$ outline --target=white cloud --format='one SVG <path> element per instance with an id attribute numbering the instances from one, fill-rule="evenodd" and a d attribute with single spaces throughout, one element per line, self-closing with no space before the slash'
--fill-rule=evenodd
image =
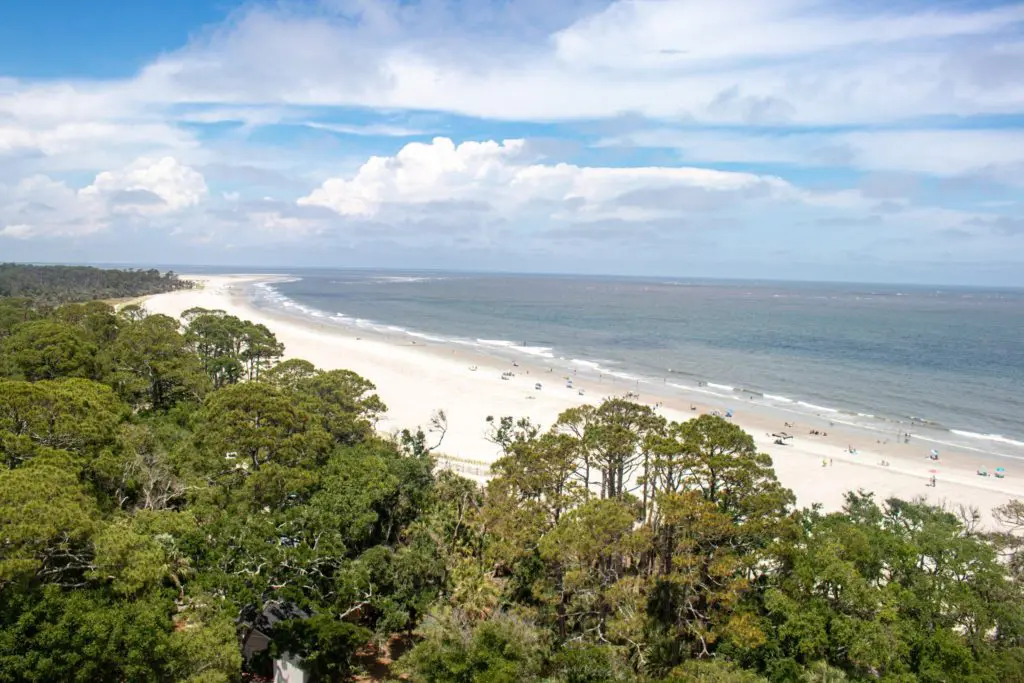
<path id="1" fill-rule="evenodd" d="M 0 186 L 0 234 L 16 238 L 29 238 L 42 235 L 61 236 L 86 235 L 102 230 L 106 226 L 105 212 L 98 202 L 81 199 L 76 191 L 65 184 L 42 175 L 36 175 L 24 179 L 12 187 Z"/>
<path id="2" fill-rule="evenodd" d="M 124 202 L 134 208 L 146 212 L 160 212 L 177 210 L 198 204 L 207 194 L 206 182 L 200 173 L 169 156 L 158 160 L 140 159 L 121 171 L 108 171 L 98 174 L 92 184 L 80 190 L 79 195 L 85 198 L 102 197 L 116 200 L 117 196 L 124 197 L 126 193 L 149 193 L 160 199 L 162 203 L 142 203 Z"/>
<path id="3" fill-rule="evenodd" d="M 11 186 L 0 186 L 0 235 L 18 238 L 45 236 L 82 236 L 106 230 L 116 218 L 130 219 L 134 216 L 144 216 L 148 219 L 170 214 L 195 205 L 206 195 L 206 184 L 199 173 L 169 157 L 155 161 L 142 159 L 120 170 L 99 173 L 91 184 L 78 190 L 44 175 L 30 176 Z"/>
<path id="4" fill-rule="evenodd" d="M 330 208 L 342 216 L 370 217 L 392 208 L 475 202 L 500 211 L 527 211 L 542 205 L 553 218 L 620 218 L 638 221 L 680 211 L 680 204 L 693 203 L 705 194 L 747 192 L 751 198 L 798 199 L 802 193 L 778 177 L 695 168 L 661 167 L 583 167 L 566 163 L 550 164 L 535 163 L 523 140 L 464 142 L 456 146 L 449 138 L 435 138 L 431 143 L 408 143 L 394 157 L 372 157 L 350 178 L 331 178 L 310 194 L 297 200 L 300 205 L 317 205 Z"/>
<path id="5" fill-rule="evenodd" d="M 988 34 L 1024 21 L 1024 7 L 1013 6 L 967 12 L 921 11 L 903 14 L 890 13 L 871 15 L 839 4 L 808 0 L 734 0 L 710 4 L 701 0 L 624 0 L 557 33 L 553 38 L 557 57 L 566 64 L 588 68 L 672 70 L 716 63 L 755 59 L 785 59 L 857 46 L 881 46 L 898 43 Z"/>
<path id="6" fill-rule="evenodd" d="M 945 210 L 968 207 L 974 177 L 1021 184 L 1024 143 L 1015 121 L 1024 110 L 1024 4 L 984 7 L 963 3 L 883 5 L 819 0 L 619 0 L 445 2 L 385 0 L 323 0 L 316 4 L 256 0 L 176 51 L 166 52 L 128 79 L 29 82 L 0 78 L 0 184 L 0 235 L 9 238 L 133 231 L 231 244 L 235 240 L 378 240 L 430 245 L 511 243 L 541 250 L 553 230 L 566 238 L 676 234 L 686 225 L 727 233 L 753 254 L 783 240 L 838 252 L 875 236 L 934 234 L 969 220 L 997 220 L 1012 208 L 976 205 L 979 214 Z M 919 184 L 918 173 L 952 179 L 961 196 L 842 188 L 840 173 L 815 178 L 812 184 L 836 183 L 826 191 L 801 188 L 788 165 L 878 171 L 876 183 Z M 538 133 L 576 140 L 631 124 L 649 128 L 609 141 L 618 146 L 677 147 L 681 156 L 616 149 L 581 150 L 579 165 L 539 156 L 539 147 L 516 138 Z M 425 130 L 487 136 L 493 141 L 399 144 Z M 993 249 L 1013 231 L 978 229 L 978 248 Z M 763 165 L 756 174 L 711 170 L 726 162 Z M 957 123 L 989 130 L 931 130 L 943 122 L 989 114 Z M 363 139 L 296 133 L 301 126 Z M 1010 191 L 1000 190 L 973 199 L 1011 200 Z M 505 126 L 502 121 L 557 124 L 543 127 Z M 446 113 L 489 119 L 472 122 Z M 254 137 L 260 127 L 283 126 Z M 937 238 L 925 247 L 947 249 Z"/>
<path id="7" fill-rule="evenodd" d="M 669 147 L 678 149 L 687 163 L 730 162 L 767 164 L 778 163 L 806 166 L 852 168 L 873 171 L 897 171 L 947 177 L 983 173 L 1011 182 L 1022 183 L 1020 171 L 1024 161 L 1024 131 L 1009 129 L 967 129 L 871 130 L 830 133 L 812 132 L 756 133 L 741 129 L 723 131 L 658 129 L 632 133 L 602 141 L 603 146 Z"/>
<path id="8" fill-rule="evenodd" d="M 424 135 L 425 131 L 418 129 L 403 126 L 388 124 L 349 125 L 341 124 L 328 124 L 316 122 L 307 122 L 303 124 L 310 128 L 348 135 L 365 136 L 398 137 L 410 137 Z"/>
<path id="9" fill-rule="evenodd" d="M 0 154 L 12 154 L 24 152 L 38 152 L 47 156 L 67 154 L 83 154 L 98 146 L 108 144 L 112 141 L 122 147 L 144 144 L 150 149 L 165 147 L 185 146 L 189 144 L 188 137 L 169 125 L 161 123 L 141 123 L 130 125 L 102 121 L 63 122 L 48 128 L 32 128 L 24 125 L 12 126 L 0 126 Z"/>
<path id="10" fill-rule="evenodd" d="M 156 99 L 173 96 L 176 101 L 351 106 L 439 110 L 499 119 L 556 119 L 595 118 L 633 111 L 655 117 L 738 122 L 784 120 L 809 123 L 868 122 L 932 115 L 1019 111 L 1024 101 L 1024 76 L 1012 68 L 1012 58 L 1023 49 L 1011 32 L 1024 21 L 1024 10 L 1018 5 L 992 9 L 881 12 L 818 0 L 739 0 L 713 5 L 695 0 L 621 0 L 595 16 L 584 17 L 539 41 L 530 36 L 425 30 L 439 22 L 423 22 L 423 13 L 391 6 L 386 19 L 345 16 L 339 19 L 257 9 L 145 69 L 134 86 Z M 971 65 L 1001 60 L 1000 77 Z"/>

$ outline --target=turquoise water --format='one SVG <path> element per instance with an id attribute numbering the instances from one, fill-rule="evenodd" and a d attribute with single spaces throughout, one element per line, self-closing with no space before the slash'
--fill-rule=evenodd
<path id="1" fill-rule="evenodd" d="M 889 433 L 908 429 L 925 439 L 1024 458 L 1024 291 L 900 286 L 653 279 L 337 271 L 296 272 L 296 280 L 260 287 L 254 294 L 257 303 L 341 324 L 418 337 L 438 343 L 468 345 L 503 356 L 528 356 L 550 364 L 572 366 L 730 399 L 754 396 L 760 404 L 821 415 Z"/>

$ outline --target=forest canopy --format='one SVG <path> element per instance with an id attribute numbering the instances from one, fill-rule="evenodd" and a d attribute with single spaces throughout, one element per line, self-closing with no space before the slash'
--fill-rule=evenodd
<path id="1" fill-rule="evenodd" d="M 301 359 L 289 359 L 271 330 L 216 310 L 192 309 L 178 319 L 96 302 L 35 307 L 0 298 L 0 681 L 187 681 L 198 683 L 269 680 L 273 658 L 288 656 L 315 681 L 401 680 L 432 682 L 581 682 L 1024 681 L 1024 504 L 1001 506 L 1002 532 L 980 529 L 974 518 L 915 501 L 885 500 L 851 491 L 841 512 L 799 508 L 749 434 L 725 419 L 706 415 L 681 423 L 667 421 L 648 406 L 616 398 L 566 411 L 547 429 L 515 416 L 495 416 L 482 426 L 501 453 L 486 484 L 438 468 L 433 435 L 414 429 L 391 435 L 375 428 L 386 409 L 371 381 L 346 370 L 322 370 Z"/>
<path id="2" fill-rule="evenodd" d="M 64 303 L 106 299 L 128 298 L 171 291 L 192 286 L 188 281 L 182 280 L 173 272 L 162 273 L 156 269 L 140 270 L 103 269 L 89 266 L 45 266 L 9 263 L 0 263 L 0 297 L 24 297 L 30 299 L 37 305 L 56 305 Z"/>

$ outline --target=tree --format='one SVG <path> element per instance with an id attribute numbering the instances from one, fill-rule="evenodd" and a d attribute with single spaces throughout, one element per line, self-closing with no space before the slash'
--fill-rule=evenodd
<path id="1" fill-rule="evenodd" d="M 757 453 L 753 439 L 730 421 L 706 415 L 684 423 L 672 423 L 650 441 L 653 457 L 650 470 L 655 504 L 649 522 L 655 538 L 655 582 L 649 595 L 648 608 L 652 638 L 672 647 L 662 647 L 658 667 L 669 668 L 683 656 L 710 656 L 721 638 L 751 646 L 760 643 L 764 637 L 753 613 L 744 607 L 744 599 L 769 568 L 769 548 L 787 529 L 789 507 L 794 501 L 793 494 L 778 484 L 768 455 Z"/>
<path id="2" fill-rule="evenodd" d="M 47 586 L 37 590 L 23 593 L 8 591 L 0 594 L 0 682 L 38 681 L 67 681 L 73 683 L 87 683 L 100 680 L 118 680 L 160 683 L 171 679 L 168 660 L 174 603 L 159 594 L 149 594 L 130 601 L 118 599 L 102 591 L 81 589 L 63 590 L 56 586 Z"/>
<path id="3" fill-rule="evenodd" d="M 72 303 L 66 304 L 54 310 L 53 318 L 58 321 L 78 328 L 85 332 L 91 341 L 99 345 L 109 344 L 116 339 L 119 331 L 119 321 L 112 306 L 106 303 L 97 301 L 82 303 Z"/>
<path id="4" fill-rule="evenodd" d="M 74 474 L 53 464 L 41 464 L 10 470 L 0 470 L 0 595 L 11 582 L 54 583 L 68 588 L 84 585 L 86 571 L 93 569 L 92 553 L 88 543 L 96 527 L 97 508 L 78 481 Z"/>
<path id="5" fill-rule="evenodd" d="M 293 358 L 279 363 L 262 373 L 260 380 L 283 390 L 296 390 L 301 382 L 311 378 L 319 372 L 312 363 L 303 359 Z"/>
<path id="6" fill-rule="evenodd" d="M 71 456 L 74 466 L 83 470 L 96 461 L 105 448 L 113 444 L 117 425 L 124 414 L 124 408 L 109 387 L 83 378 L 51 381 L 27 382 L 0 380 L 0 455 L 7 467 L 16 467 L 40 453 L 55 450 L 63 451 Z"/>
<path id="7" fill-rule="evenodd" d="M 169 660 L 167 669 L 172 680 L 188 683 L 229 683 L 236 680 L 242 664 L 242 655 L 238 646 L 235 624 L 228 616 L 209 607 L 192 605 L 190 609 L 178 613 L 174 618 L 175 627 L 168 640 Z M 209 605 L 213 600 L 211 596 L 199 603 Z"/>
<path id="8" fill-rule="evenodd" d="M 667 677 L 663 679 L 662 683 L 767 683 L 767 679 L 753 672 L 743 670 L 733 663 L 721 660 L 691 660 L 672 670 Z"/>
<path id="9" fill-rule="evenodd" d="M 210 382 L 197 358 L 189 350 L 185 340 L 178 330 L 178 322 L 165 315 L 151 315 L 125 326 L 111 350 L 112 368 L 107 380 L 118 392 L 120 396 L 137 410 L 167 411 L 180 402 L 199 402 L 209 389 Z"/>
<path id="10" fill-rule="evenodd" d="M 0 342 L 11 334 L 13 330 L 23 323 L 41 318 L 43 313 L 37 309 L 35 302 L 31 299 L 26 297 L 9 297 L 0 296 Z M 0 349 L 4 348 L 0 344 Z M 0 365 L 0 370 L 4 369 Z"/>
<path id="11" fill-rule="evenodd" d="M 1004 555 L 1013 574 L 1019 580 L 1024 580 L 1024 501 L 1018 500 L 1012 500 L 994 510 L 994 517 L 1001 527 L 1000 531 L 993 533 L 989 537 L 999 551 Z"/>
<path id="12" fill-rule="evenodd" d="M 641 489 L 641 503 L 646 508 L 650 497 L 649 483 L 645 475 L 649 460 L 648 435 L 658 430 L 665 422 L 649 407 L 619 398 L 607 399 L 598 406 L 583 406 L 565 411 L 561 414 L 552 431 L 575 439 L 578 444 L 578 476 L 583 484 L 583 490 L 589 495 L 592 485 L 599 484 L 600 497 L 622 498 L 637 488 Z"/>
<path id="13" fill-rule="evenodd" d="M 376 422 L 387 408 L 374 392 L 376 387 L 369 381 L 348 370 L 332 370 L 315 373 L 296 380 L 294 391 L 303 407 L 318 418 L 323 429 L 339 444 L 353 444 L 364 440 L 371 435 Z"/>
<path id="14" fill-rule="evenodd" d="M 122 424 L 118 436 L 118 448 L 122 456 L 120 472 L 116 473 L 113 485 L 114 497 L 119 507 L 149 510 L 162 510 L 183 502 L 186 489 L 185 482 L 175 469 L 170 456 L 152 424 Z M 185 439 L 190 435 L 182 430 L 174 434 L 175 438 Z"/>
<path id="15" fill-rule="evenodd" d="M 286 654 L 300 657 L 306 670 L 318 680 L 335 680 L 351 672 L 353 656 L 359 648 L 365 644 L 372 634 L 369 630 L 353 623 L 337 619 L 327 614 L 315 614 L 307 618 L 293 618 L 276 625 L 274 631 L 273 653 L 278 656 Z"/>
<path id="16" fill-rule="evenodd" d="M 799 532 L 778 547 L 782 566 L 772 577 L 764 602 L 771 628 L 768 644 L 760 650 L 766 670 L 787 659 L 804 666 L 823 661 L 855 678 L 871 676 L 911 677 L 924 681 L 957 680 L 967 681 L 1006 680 L 1006 663 L 1022 661 L 1022 586 L 1009 580 L 993 548 L 982 536 L 966 531 L 957 516 L 925 504 L 890 500 L 880 508 L 870 495 L 849 494 L 843 512 L 825 515 L 815 511 L 807 514 Z"/>
<path id="17" fill-rule="evenodd" d="M 324 432 L 315 426 L 312 415 L 294 405 L 287 395 L 268 385 L 254 382 L 229 386 L 214 392 L 208 396 L 196 417 L 196 430 L 198 446 L 207 456 L 205 470 L 209 473 L 223 473 L 237 471 L 254 473 L 267 464 L 273 462 L 288 466 L 295 466 L 304 463 L 312 464 L 320 459 L 325 449 Z"/>
<path id="18" fill-rule="evenodd" d="M 284 348 L 269 329 L 262 325 L 244 321 L 223 311 L 194 308 L 184 312 L 182 316 L 187 322 L 186 339 L 191 348 L 199 357 L 205 370 L 216 388 L 239 382 L 242 378 L 255 379 L 281 357 Z"/>
<path id="19" fill-rule="evenodd" d="M 89 339 L 85 332 L 70 325 L 50 320 L 36 320 L 19 325 L 3 342 L 3 354 L 8 357 L 8 362 L 20 376 L 29 381 L 70 377 L 90 377 L 95 374 L 97 347 Z"/>
<path id="20" fill-rule="evenodd" d="M 406 673 L 412 681 L 435 683 L 515 683 L 537 679 L 542 670 L 545 652 L 541 634 L 529 623 L 512 615 L 499 613 L 485 621 L 474 624 L 466 620 L 456 611 L 440 609 L 430 615 L 419 630 L 422 641 L 399 661 L 400 669 Z"/>
<path id="21" fill-rule="evenodd" d="M 155 269 L 143 270 L 123 270 L 76 266 L 42 266 L 7 263 L 0 265 L 0 300 L 8 297 L 30 299 L 36 307 L 44 308 L 63 303 L 99 299 L 141 296 L 191 287 L 193 283 L 180 280 L 172 271 L 162 274 Z"/>
<path id="22" fill-rule="evenodd" d="M 559 636 L 563 638 L 568 634 L 578 634 L 591 643 L 609 642 L 609 622 L 615 615 L 616 601 L 614 596 L 627 580 L 627 566 L 644 552 L 649 541 L 645 533 L 635 533 L 636 512 L 620 500 L 606 499 L 589 501 L 563 516 L 553 530 L 540 540 L 540 557 L 553 565 L 550 600 L 556 605 Z"/>
<path id="23" fill-rule="evenodd" d="M 240 360 L 246 365 L 248 380 L 258 380 L 262 371 L 272 366 L 284 353 L 284 345 L 277 341 L 276 337 L 266 326 L 259 324 L 245 323 L 242 332 L 242 350 L 240 354 Z"/>

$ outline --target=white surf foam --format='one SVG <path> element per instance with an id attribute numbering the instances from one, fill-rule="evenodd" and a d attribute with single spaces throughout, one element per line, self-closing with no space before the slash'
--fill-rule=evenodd
<path id="1" fill-rule="evenodd" d="M 502 348 L 537 357 L 552 359 L 555 357 L 552 351 L 551 347 L 547 347 L 523 345 L 508 340 L 478 339 L 476 341 L 479 345 L 489 347 Z"/>
<path id="2" fill-rule="evenodd" d="M 817 411 L 831 413 L 838 413 L 839 411 L 833 408 L 818 405 L 803 401 L 798 401 L 797 404 L 806 408 Z"/>
<path id="3" fill-rule="evenodd" d="M 991 441 L 1016 447 L 1020 447 L 1024 448 L 1024 442 L 1016 440 L 997 434 L 982 434 L 961 430 L 949 430 L 954 434 L 967 438 Z"/>

